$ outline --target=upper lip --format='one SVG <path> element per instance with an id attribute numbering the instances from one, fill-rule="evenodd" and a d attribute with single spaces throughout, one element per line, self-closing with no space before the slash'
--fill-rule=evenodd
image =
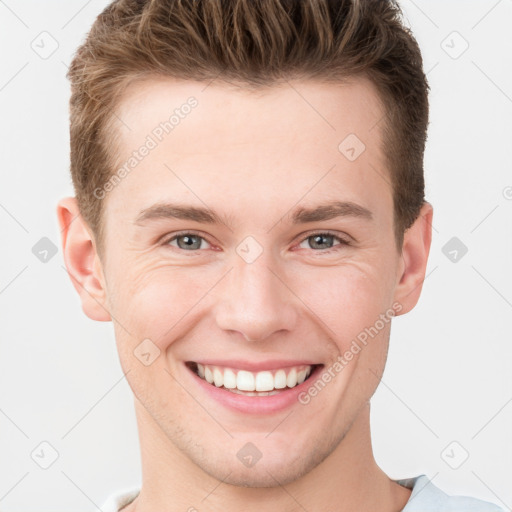
<path id="1" fill-rule="evenodd" d="M 297 366 L 312 366 L 320 364 L 305 360 L 290 360 L 278 359 L 261 361 L 257 362 L 244 360 L 232 360 L 210 359 L 204 359 L 200 360 L 189 361 L 203 365 L 224 367 L 255 372 L 267 370 L 282 369 Z"/>

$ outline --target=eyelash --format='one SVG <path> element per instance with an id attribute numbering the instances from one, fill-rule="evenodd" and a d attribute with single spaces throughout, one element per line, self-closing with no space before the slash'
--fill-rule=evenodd
<path id="1" fill-rule="evenodd" d="M 309 238 L 319 235 L 323 235 L 332 236 L 339 244 L 327 249 L 311 249 L 313 252 L 321 254 L 329 254 L 340 249 L 340 247 L 352 245 L 349 241 L 328 230 L 326 231 L 319 231 L 308 233 L 299 241 L 298 246 Z M 162 243 L 163 246 L 167 246 L 173 241 L 182 236 L 190 235 L 198 237 L 213 245 L 201 233 L 193 231 L 184 231 L 173 234 L 171 238 L 166 238 Z M 200 249 L 189 251 L 175 247 L 179 251 L 195 253 L 200 251 Z"/>

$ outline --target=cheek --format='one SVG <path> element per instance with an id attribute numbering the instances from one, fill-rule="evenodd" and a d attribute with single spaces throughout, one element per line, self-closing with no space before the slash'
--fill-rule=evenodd
<path id="1" fill-rule="evenodd" d="M 119 337 L 126 349 L 131 349 L 145 338 L 150 338 L 163 352 L 172 340 L 176 340 L 190 328 L 211 305 L 210 301 L 215 294 L 208 295 L 221 280 L 226 268 L 214 265 L 196 266 L 171 266 L 163 264 L 161 260 L 139 263 L 132 261 L 111 269 L 109 277 L 109 293 L 112 313 L 120 326 Z M 389 269 L 381 254 L 378 262 L 371 260 L 346 262 L 334 267 L 313 267 L 295 269 L 287 276 L 290 287 L 300 300 L 296 306 L 332 338 L 341 350 L 366 327 L 372 325 L 389 306 L 391 295 L 389 277 Z"/>
<path id="2" fill-rule="evenodd" d="M 189 315 L 208 293 L 221 276 L 214 269 L 170 266 L 166 266 L 160 263 L 155 263 L 142 266 L 132 266 L 128 272 L 125 268 L 117 274 L 116 279 L 114 313 L 118 321 L 124 325 L 129 332 L 136 333 L 138 338 L 150 338 L 162 351 L 166 348 L 163 343 L 176 337 L 167 335 L 174 329 L 178 334 L 183 324 L 188 322 Z"/>
<path id="3" fill-rule="evenodd" d="M 348 343 L 366 327 L 373 324 L 389 306 L 390 291 L 387 283 L 379 269 L 373 265 L 360 263 L 351 263 L 336 267 L 316 269 L 314 272 L 304 273 L 297 285 L 297 293 L 316 317 L 320 319 L 329 331 L 329 333 L 342 346 Z"/>

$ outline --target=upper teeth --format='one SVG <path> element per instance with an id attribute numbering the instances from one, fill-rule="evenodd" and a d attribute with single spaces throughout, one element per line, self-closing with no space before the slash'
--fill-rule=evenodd
<path id="1" fill-rule="evenodd" d="M 271 391 L 275 389 L 283 389 L 287 387 L 291 388 L 303 382 L 308 377 L 311 372 L 312 366 L 308 365 L 268 371 L 252 372 L 244 370 L 240 370 L 200 364 L 197 363 L 198 375 L 209 383 L 219 387 L 223 386 L 228 389 L 237 389 L 241 391 L 255 391 L 260 392 Z"/>

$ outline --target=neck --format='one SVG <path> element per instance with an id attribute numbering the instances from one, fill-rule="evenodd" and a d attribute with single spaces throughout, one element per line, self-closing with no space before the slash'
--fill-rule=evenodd
<path id="1" fill-rule="evenodd" d="M 298 479 L 284 486 L 276 480 L 274 487 L 241 487 L 222 482 L 207 473 L 193 462 L 172 443 L 139 402 L 135 399 L 141 449 L 142 483 L 140 495 L 121 512 L 150 512 L 156 510 L 163 512 L 192 511 L 227 512 L 243 510 L 247 512 L 297 512 L 305 510 L 325 510 L 334 506 L 338 512 L 377 510 L 384 512 L 400 512 L 404 507 L 412 492 L 390 480 L 377 465 L 373 456 L 370 433 L 370 411 L 369 404 L 363 408 L 341 442 L 337 446 L 334 451 L 311 471 Z"/>

